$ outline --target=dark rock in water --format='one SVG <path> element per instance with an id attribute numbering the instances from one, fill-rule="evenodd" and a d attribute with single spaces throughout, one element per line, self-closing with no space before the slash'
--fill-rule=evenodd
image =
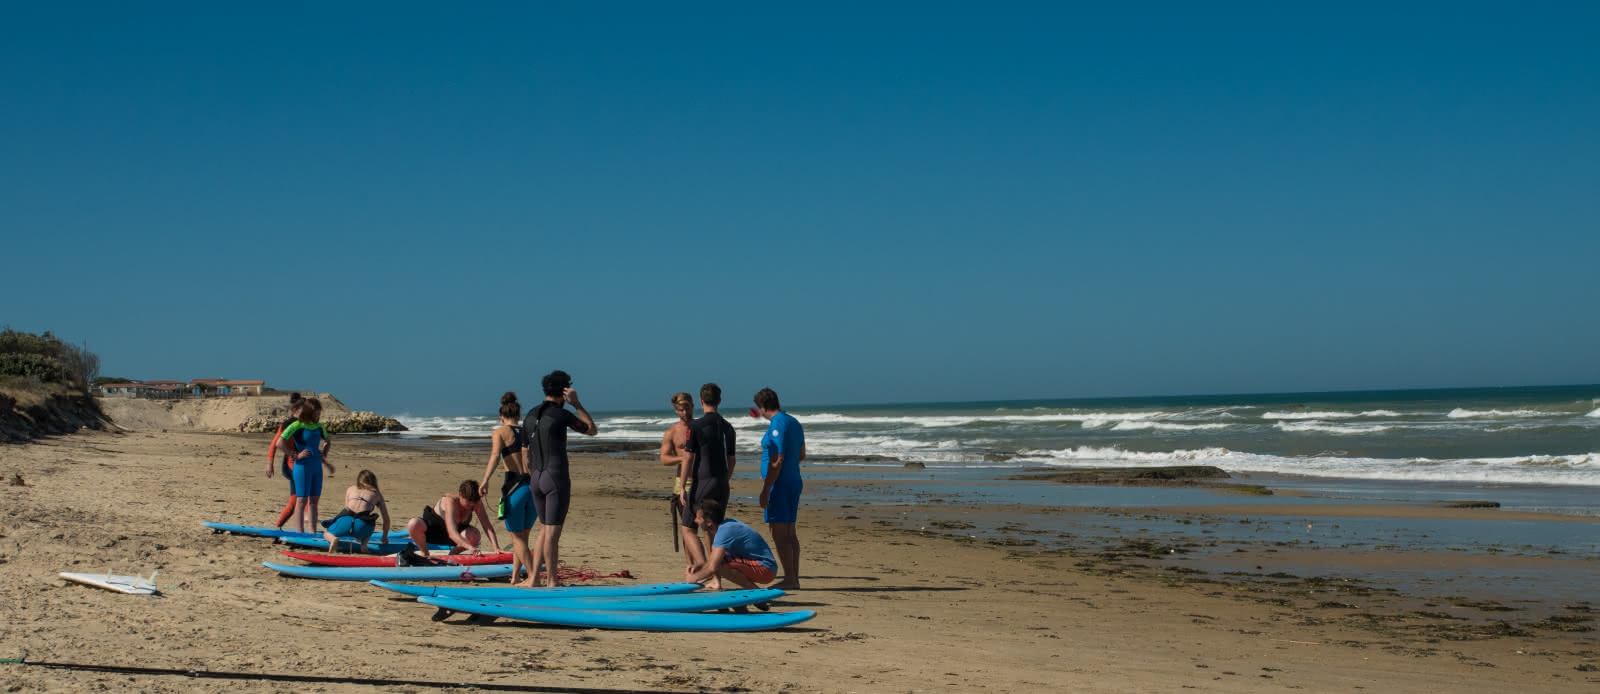
<path id="1" fill-rule="evenodd" d="M 1274 495 L 1272 489 L 1259 485 L 1217 484 L 1210 487 L 1216 491 L 1227 493 L 1268 496 Z"/>
<path id="2" fill-rule="evenodd" d="M 904 466 L 906 469 L 910 469 L 921 470 L 926 469 L 926 465 L 921 462 L 916 462 L 914 461 L 905 463 Z"/>
<path id="3" fill-rule="evenodd" d="M 1454 508 L 1458 509 L 1467 508 L 1498 508 L 1502 505 L 1498 502 L 1485 500 L 1461 500 L 1457 501 L 1449 501 L 1437 502 L 1440 507 L 1447 508 Z"/>
<path id="4" fill-rule="evenodd" d="M 1230 478 L 1228 473 L 1214 466 L 1193 465 L 1150 468 L 1091 468 L 1054 472 L 1043 475 L 1019 475 L 1011 479 L 1027 479 L 1046 480 L 1072 484 L 1136 485 L 1141 484 L 1160 485 L 1168 483 L 1185 483 L 1189 481 L 1223 479 Z"/>
<path id="5" fill-rule="evenodd" d="M 569 451 L 574 453 L 593 454 L 626 453 L 657 450 L 660 444 L 648 442 L 605 442 L 591 443 L 587 441 L 573 441 L 569 440 Z"/>

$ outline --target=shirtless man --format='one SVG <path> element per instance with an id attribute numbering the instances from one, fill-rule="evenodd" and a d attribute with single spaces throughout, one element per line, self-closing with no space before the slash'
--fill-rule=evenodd
<path id="1" fill-rule="evenodd" d="M 687 392 L 680 392 L 673 395 L 670 401 L 678 420 L 663 435 L 659 452 L 659 460 L 662 465 L 674 467 L 674 474 L 680 473 L 682 467 L 692 456 L 684 448 L 688 436 L 691 419 L 693 399 Z M 704 553 L 700 551 L 699 543 L 694 540 L 695 529 L 679 527 L 679 533 L 685 546 L 686 565 L 691 567 L 704 561 Z M 684 478 L 680 474 L 674 478 L 672 506 L 674 518 L 682 518 L 682 498 L 686 487 Z"/>
<path id="2" fill-rule="evenodd" d="M 449 554 L 468 553 L 478 554 L 479 531 L 471 525 L 474 514 L 488 534 L 491 544 L 498 551 L 499 546 L 495 530 L 482 503 L 479 483 L 475 480 L 464 480 L 456 491 L 445 495 L 433 506 L 425 507 L 421 517 L 409 519 L 407 528 L 412 543 L 417 546 L 422 556 L 429 556 L 429 544 L 452 545 Z"/>

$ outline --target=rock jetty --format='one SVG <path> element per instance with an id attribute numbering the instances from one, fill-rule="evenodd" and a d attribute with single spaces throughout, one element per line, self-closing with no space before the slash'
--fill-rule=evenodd
<path id="1" fill-rule="evenodd" d="M 370 411 L 360 411 L 331 417 L 323 422 L 328 431 L 333 434 L 350 433 L 370 433 L 407 431 L 406 427 L 395 419 L 382 416 Z M 262 415 L 253 415 L 246 418 L 240 425 L 239 430 L 246 433 L 273 433 L 285 418 L 284 416 Z"/>

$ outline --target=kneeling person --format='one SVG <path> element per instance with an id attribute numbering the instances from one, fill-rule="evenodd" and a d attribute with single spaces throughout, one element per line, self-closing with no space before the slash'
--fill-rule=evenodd
<path id="1" fill-rule="evenodd" d="M 387 538 L 391 523 L 389 512 L 374 473 L 369 470 L 361 470 L 357 476 L 357 484 L 346 489 L 344 509 L 332 519 L 323 534 L 329 542 L 329 553 L 336 550 L 340 537 L 354 537 L 358 552 L 366 552 L 379 512 L 382 518 L 384 538 Z"/>
<path id="2" fill-rule="evenodd" d="M 724 507 L 719 501 L 707 499 L 702 501 L 695 510 L 695 519 L 700 528 L 707 533 L 715 532 L 712 547 L 706 562 L 687 572 L 686 582 L 703 582 L 715 576 L 729 580 L 746 589 L 756 588 L 758 584 L 770 582 L 775 578 L 776 562 L 769 546 L 757 531 L 737 520 L 724 518 Z"/>
<path id="3" fill-rule="evenodd" d="M 480 538 L 479 531 L 471 525 L 475 515 L 488 535 L 491 545 L 498 551 L 499 545 L 494 527 L 490 522 L 483 506 L 479 484 L 476 480 L 464 480 L 456 492 L 444 495 L 435 505 L 424 508 L 421 517 L 409 519 L 407 528 L 412 544 L 416 545 L 423 556 L 429 556 L 429 545 L 451 545 L 449 554 L 468 553 L 479 553 L 478 545 Z"/>

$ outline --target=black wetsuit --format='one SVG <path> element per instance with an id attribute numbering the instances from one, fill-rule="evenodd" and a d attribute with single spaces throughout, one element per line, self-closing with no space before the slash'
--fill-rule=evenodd
<path id="1" fill-rule="evenodd" d="M 696 527 L 694 520 L 695 510 L 703 499 L 715 499 L 726 508 L 730 491 L 728 457 L 734 450 L 735 436 L 734 428 L 717 412 L 706 414 L 690 423 L 684 450 L 692 454 L 689 477 L 693 480 L 690 504 L 684 507 L 680 523 L 685 527 Z"/>
<path id="2" fill-rule="evenodd" d="M 531 477 L 531 489 L 539 522 L 548 525 L 562 525 L 566 516 L 570 503 L 571 489 L 566 442 L 568 430 L 587 432 L 588 426 L 572 412 L 557 404 L 545 400 L 531 412 L 524 421 L 525 442 L 528 447 L 527 461 Z"/>
<path id="3" fill-rule="evenodd" d="M 448 532 L 445 519 L 436 512 L 431 505 L 424 508 L 421 517 L 425 525 L 425 541 L 431 545 L 455 545 Z M 458 533 L 471 526 L 471 516 L 469 515 L 465 522 L 458 523 L 457 528 Z"/>

